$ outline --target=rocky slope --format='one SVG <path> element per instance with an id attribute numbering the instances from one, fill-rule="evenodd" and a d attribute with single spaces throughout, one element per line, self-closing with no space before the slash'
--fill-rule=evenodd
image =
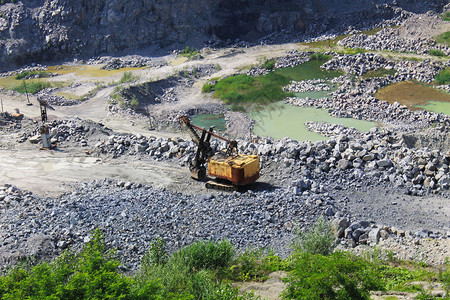
<path id="1" fill-rule="evenodd" d="M 134 53 L 139 50 L 153 49 L 152 53 L 161 48 L 168 49 L 183 48 L 187 45 L 200 45 L 206 42 L 217 44 L 235 42 L 241 40 L 254 41 L 260 37 L 273 34 L 286 38 L 314 36 L 324 32 L 330 32 L 354 25 L 369 25 L 384 19 L 402 15 L 402 9 L 415 12 L 423 12 L 429 10 L 439 11 L 448 2 L 443 0 L 411 1 L 401 0 L 392 2 L 383 0 L 354 2 L 339 0 L 330 1 L 318 0 L 268 0 L 264 1 L 234 0 L 210 0 L 156 1 L 152 0 L 132 1 L 119 0 L 109 1 L 101 0 L 95 1 L 41 0 L 35 1 L 23 0 L 15 3 L 7 3 L 0 6 L 0 71 L 33 62 L 65 60 L 74 57 L 88 57 L 108 53 Z"/>

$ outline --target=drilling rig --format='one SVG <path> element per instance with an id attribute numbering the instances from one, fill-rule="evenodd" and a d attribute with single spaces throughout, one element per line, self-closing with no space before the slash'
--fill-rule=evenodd
<path id="1" fill-rule="evenodd" d="M 186 127 L 189 131 L 193 140 L 197 146 L 197 150 L 195 156 L 191 162 L 189 167 L 192 178 L 201 181 L 208 179 L 207 175 L 212 176 L 214 180 L 209 180 L 205 183 L 205 187 L 229 191 L 237 190 L 241 187 L 255 182 L 259 177 L 260 168 L 259 157 L 255 155 L 238 154 L 237 142 L 229 140 L 214 133 L 212 127 L 207 130 L 192 124 L 187 116 L 181 116 L 178 121 L 182 127 Z M 227 148 L 217 152 L 213 150 L 210 144 L 211 136 L 227 142 Z"/>

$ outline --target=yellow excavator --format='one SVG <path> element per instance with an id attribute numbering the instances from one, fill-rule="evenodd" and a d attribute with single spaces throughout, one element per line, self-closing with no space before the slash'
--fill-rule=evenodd
<path id="1" fill-rule="evenodd" d="M 194 158 L 190 163 L 189 167 L 192 178 L 202 181 L 208 179 L 207 175 L 214 177 L 216 180 L 209 180 L 205 183 L 205 187 L 229 191 L 237 190 L 241 187 L 254 182 L 259 178 L 260 168 L 259 156 L 255 155 L 237 154 L 237 141 L 231 141 L 214 133 L 212 127 L 207 130 L 192 124 L 187 116 L 180 116 L 179 121 L 181 127 L 187 128 L 191 134 L 192 140 L 197 144 L 197 150 Z M 210 140 L 212 136 L 228 143 L 228 148 L 216 153 L 210 146 Z M 205 166 L 207 162 L 207 170 Z"/>

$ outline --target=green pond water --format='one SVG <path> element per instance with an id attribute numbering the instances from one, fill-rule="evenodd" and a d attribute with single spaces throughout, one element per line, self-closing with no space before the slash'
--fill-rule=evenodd
<path id="1" fill-rule="evenodd" d="M 224 116 L 223 114 L 200 114 L 195 116 L 191 118 L 192 124 L 193 124 L 202 128 L 204 128 L 208 130 L 211 126 L 215 126 L 214 130 L 217 131 L 225 131 L 226 129 L 225 121 Z"/>
<path id="2" fill-rule="evenodd" d="M 361 131 L 369 131 L 369 129 L 377 126 L 377 123 L 347 118 L 338 118 L 330 116 L 327 110 L 305 107 L 307 108 L 298 107 L 282 103 L 277 104 L 258 112 L 247 113 L 249 117 L 255 120 L 254 133 L 261 136 L 268 136 L 278 140 L 287 137 L 301 141 L 308 140 L 313 141 L 326 140 L 327 138 L 319 134 L 308 131 L 304 123 L 307 121 L 326 122 L 334 124 L 341 124 L 347 127 L 353 127 Z"/>
<path id="3" fill-rule="evenodd" d="M 426 110 L 438 113 L 443 113 L 450 116 L 450 102 L 434 101 L 427 101 L 429 102 L 425 105 L 417 105 L 414 107 L 420 107 L 425 109 Z"/>
<path id="4" fill-rule="evenodd" d="M 299 81 L 314 79 L 324 79 L 328 78 L 331 79 L 335 77 L 342 75 L 343 73 L 339 71 L 327 71 L 320 68 L 320 66 L 326 62 L 323 60 L 312 60 L 296 66 L 295 67 L 278 69 L 273 72 L 287 77 L 292 80 Z"/>

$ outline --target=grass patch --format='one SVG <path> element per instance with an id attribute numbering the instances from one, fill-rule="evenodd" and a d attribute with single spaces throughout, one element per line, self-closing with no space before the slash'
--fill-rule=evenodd
<path id="1" fill-rule="evenodd" d="M 20 93 L 29 93 L 34 94 L 46 88 L 50 88 L 52 86 L 50 83 L 42 81 L 31 81 L 27 82 L 23 81 L 20 85 L 13 88 L 11 89 Z"/>
<path id="2" fill-rule="evenodd" d="M 446 12 L 440 15 L 443 20 L 446 21 L 450 21 L 450 12 Z"/>
<path id="3" fill-rule="evenodd" d="M 355 49 L 350 48 L 346 48 L 343 50 L 336 51 L 337 53 L 342 54 L 343 54 L 353 55 L 367 52 L 369 51 L 361 48 L 353 48 Z"/>
<path id="4" fill-rule="evenodd" d="M 447 69 L 442 70 L 436 75 L 435 80 L 436 84 L 441 85 L 450 84 L 450 68 L 445 68 Z"/>
<path id="5" fill-rule="evenodd" d="M 441 57 L 446 55 L 445 54 L 443 51 L 436 49 L 430 49 L 428 52 L 429 55 Z"/>
<path id="6" fill-rule="evenodd" d="M 247 75 L 237 75 L 220 80 L 214 87 L 215 92 L 214 96 L 222 100 L 227 104 L 232 105 L 232 110 L 241 110 L 249 105 L 262 106 L 272 102 L 278 101 L 292 95 L 291 93 L 286 93 L 281 88 L 289 83 L 289 79 L 286 77 L 271 71 L 269 74 L 254 78 Z"/>
<path id="7" fill-rule="evenodd" d="M 436 42 L 440 44 L 443 44 L 450 45 L 450 31 L 447 31 L 435 37 Z"/>
<path id="8" fill-rule="evenodd" d="M 15 76 L 16 81 L 17 80 L 35 78 L 40 78 L 51 77 L 52 75 L 52 73 L 43 71 L 23 71 Z"/>
<path id="9" fill-rule="evenodd" d="M 314 53 L 310 55 L 310 59 L 313 60 L 326 61 L 331 59 L 332 57 L 329 55 L 324 55 L 323 53 L 317 52 L 318 53 Z"/>

